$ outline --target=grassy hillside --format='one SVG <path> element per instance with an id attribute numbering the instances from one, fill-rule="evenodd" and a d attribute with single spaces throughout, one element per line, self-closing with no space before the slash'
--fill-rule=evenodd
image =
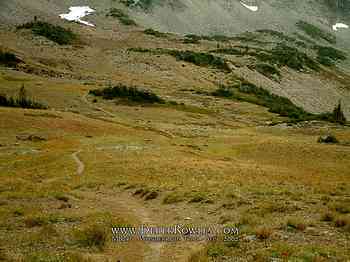
<path id="1" fill-rule="evenodd" d="M 349 261 L 350 221 L 349 197 L 350 133 L 348 122 L 335 120 L 350 118 L 349 77 L 340 64 L 349 59 L 346 50 L 298 31 L 291 33 L 267 29 L 226 36 L 200 33 L 185 36 L 161 32 L 123 23 L 120 19 L 134 18 L 130 14 L 108 8 L 106 2 L 101 1 L 98 15 L 89 17 L 97 26 L 93 28 L 48 18 L 49 34 L 37 34 L 32 23 L 27 30 L 0 30 L 0 261 L 170 261 L 228 261 L 232 260 L 253 261 Z M 191 234 L 184 233 L 179 241 L 169 242 L 141 241 L 135 238 L 123 243 L 113 238 L 112 228 L 143 225 L 158 226 L 174 225 L 216 227 L 219 231 L 190 240 Z M 61 45 L 51 35 L 64 28 L 79 40 Z M 222 227 L 237 229 L 236 233 L 223 236 Z M 27 104 L 39 103 L 45 107 L 28 108 Z M 32 9 L 39 3 L 46 7 L 50 2 L 31 3 Z"/>

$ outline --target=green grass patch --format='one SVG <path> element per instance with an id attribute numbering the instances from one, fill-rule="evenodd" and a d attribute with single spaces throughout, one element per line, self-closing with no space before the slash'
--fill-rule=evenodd
<path id="1" fill-rule="evenodd" d="M 308 35 L 314 39 L 318 40 L 322 40 L 322 39 L 332 44 L 335 44 L 336 42 L 336 37 L 332 34 L 321 29 L 316 26 L 304 21 L 298 21 L 296 24 L 296 25 L 299 29 L 303 31 Z"/>
<path id="2" fill-rule="evenodd" d="M 118 18 L 118 19 L 121 23 L 125 25 L 129 25 L 133 26 L 137 25 L 135 21 L 130 18 L 128 14 L 126 14 L 123 10 L 115 8 L 111 8 L 109 12 L 106 16 L 111 17 Z"/>
<path id="3" fill-rule="evenodd" d="M 137 87 L 130 87 L 120 84 L 117 85 L 113 87 L 109 87 L 102 89 L 98 89 L 92 90 L 88 93 L 95 96 L 100 96 L 106 99 L 122 98 L 133 102 L 143 103 L 147 103 L 154 104 L 152 103 L 164 104 L 165 102 L 164 100 L 154 93 L 150 91 L 136 88 Z"/>
<path id="4" fill-rule="evenodd" d="M 218 244 L 213 244 L 208 247 L 207 252 L 207 256 L 216 259 L 214 258 L 219 258 L 225 256 L 228 252 L 228 250 L 224 245 L 220 244 L 216 243 Z"/>
<path id="5" fill-rule="evenodd" d="M 60 26 L 50 24 L 50 23 L 39 21 L 32 21 L 34 22 L 29 22 L 19 26 L 17 26 L 17 29 L 31 29 L 34 34 L 37 35 L 45 37 L 50 40 L 60 45 L 66 45 L 73 44 L 77 39 L 77 35 L 70 30 L 64 28 Z"/>
<path id="6" fill-rule="evenodd" d="M 101 225 L 97 224 L 93 224 L 93 225 L 88 226 L 83 229 L 75 231 L 74 233 L 76 241 L 79 246 L 91 248 L 96 248 L 100 250 L 102 250 L 104 247 L 107 241 L 107 234 L 108 236 L 106 229 Z"/>

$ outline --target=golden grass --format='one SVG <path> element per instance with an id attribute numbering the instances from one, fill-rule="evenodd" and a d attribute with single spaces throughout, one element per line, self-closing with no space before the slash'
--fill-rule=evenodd
<path id="1" fill-rule="evenodd" d="M 121 64 L 106 63 L 106 57 L 89 49 L 73 51 L 78 55 L 86 52 L 97 60 L 87 59 L 86 67 L 74 69 L 80 74 L 99 75 L 99 79 L 88 85 L 76 80 L 56 80 L 30 76 L 22 73 L 7 72 L 0 75 L 0 92 L 15 94 L 22 83 L 37 100 L 49 103 L 51 110 L 26 110 L 0 107 L 0 255 L 17 261 L 41 258 L 64 259 L 71 256 L 73 261 L 104 261 L 110 259 L 125 261 L 142 261 L 145 255 L 152 253 L 152 248 L 149 244 L 136 241 L 131 244 L 112 243 L 109 232 L 100 234 L 102 228 L 108 230 L 112 223 L 130 224 L 151 223 L 157 225 L 183 223 L 184 218 L 190 218 L 192 224 L 231 224 L 239 227 L 241 240 L 238 246 L 228 247 L 224 243 L 202 244 L 199 252 L 191 253 L 188 248 L 191 243 L 166 244 L 162 251 L 180 261 L 209 261 L 210 257 L 219 259 L 223 256 L 244 258 L 248 256 L 256 261 L 274 257 L 282 259 L 306 259 L 320 261 L 325 258 L 349 259 L 348 240 L 347 197 L 350 193 L 349 183 L 350 147 L 339 145 L 322 145 L 317 143 L 317 137 L 325 131 L 321 128 L 283 128 L 266 126 L 264 122 L 283 120 L 260 106 L 204 96 L 181 90 L 190 89 L 213 91 L 217 86 L 213 83 L 231 81 L 230 76 L 179 62 L 168 56 L 154 57 L 132 54 Z M 184 102 L 186 107 L 169 106 L 153 107 L 117 105 L 112 101 L 99 100 L 93 105 L 82 97 L 91 89 L 106 85 L 110 81 L 149 87 L 158 94 L 178 102 Z M 125 43 L 109 43 L 111 50 L 135 44 L 137 39 L 144 43 L 144 36 L 134 32 L 124 39 Z M 16 135 L 33 134 L 47 137 L 47 142 L 17 141 Z M 327 127 L 342 141 L 350 141 L 349 129 Z M 78 157 L 86 165 L 82 175 L 76 175 L 77 164 L 71 155 L 80 150 Z M 146 202 L 144 197 L 132 196 L 139 189 L 159 194 Z M 304 218 L 299 221 L 289 221 L 297 230 L 286 230 L 286 221 L 290 218 Z M 171 42 L 151 42 L 150 47 L 175 45 Z M 88 39 L 97 45 L 110 39 Z M 94 239 L 101 241 L 100 250 L 95 248 Z M 152 63 L 158 64 L 157 70 L 147 70 Z M 141 65 L 130 72 L 130 65 L 134 63 Z M 100 112 L 95 107 L 101 107 L 111 114 Z M 163 70 L 169 74 L 165 77 L 158 73 Z M 324 235 L 315 238 L 312 231 Z M 165 254 L 160 261 L 168 261 Z M 58 54 L 64 56 L 66 50 Z"/>

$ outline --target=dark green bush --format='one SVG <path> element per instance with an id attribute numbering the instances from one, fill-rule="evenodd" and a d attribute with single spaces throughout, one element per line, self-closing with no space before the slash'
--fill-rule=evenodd
<path id="1" fill-rule="evenodd" d="M 333 66 L 335 65 L 335 61 L 328 57 L 326 57 L 318 56 L 317 59 L 317 61 L 321 64 L 325 66 Z"/>
<path id="2" fill-rule="evenodd" d="M 166 102 L 161 98 L 155 94 L 149 91 L 145 90 L 140 90 L 135 87 L 128 87 L 124 85 L 120 84 L 116 85 L 118 86 L 103 88 L 105 89 L 98 89 L 92 90 L 88 93 L 97 96 L 101 96 L 105 99 L 123 98 L 134 102 L 145 103 L 158 103 L 162 104 Z"/>
<path id="3" fill-rule="evenodd" d="M 183 43 L 188 44 L 199 44 L 201 39 L 201 37 L 196 35 L 192 35 L 192 34 L 190 35 L 186 35 L 183 41 Z"/>
<path id="4" fill-rule="evenodd" d="M 345 52 L 339 50 L 332 47 L 326 46 L 321 46 L 317 45 L 313 47 L 317 50 L 317 59 L 319 62 L 320 63 L 327 66 L 331 66 L 337 61 L 342 60 L 346 60 L 347 58 L 346 53 L 343 53 Z"/>
<path id="5" fill-rule="evenodd" d="M 261 52 L 257 54 L 257 58 L 262 61 L 272 64 L 276 64 L 278 66 L 287 66 L 291 68 L 296 70 L 300 70 L 308 68 L 318 71 L 319 69 L 319 64 L 311 58 L 306 55 L 305 53 L 300 51 L 296 48 L 288 46 L 282 43 L 281 43 L 272 49 L 270 53 L 265 52 Z"/>
<path id="6" fill-rule="evenodd" d="M 324 135 L 326 136 L 322 136 L 318 138 L 318 143 L 335 144 L 339 143 L 338 139 L 333 135 Z M 329 221 L 329 217 L 326 217 L 327 220 L 323 220 L 325 221 Z"/>
<path id="7" fill-rule="evenodd" d="M 71 30 L 63 28 L 63 27 L 50 24 L 50 23 L 39 21 L 34 21 L 32 22 L 26 23 L 17 27 L 17 29 L 31 29 L 34 34 L 39 35 L 45 37 L 50 40 L 59 44 L 60 45 L 66 45 L 74 43 L 74 42 L 77 38 L 76 34 L 74 34 Z"/>
<path id="8" fill-rule="evenodd" d="M 282 116 L 288 117 L 295 120 L 299 121 L 308 119 L 313 115 L 306 112 L 301 108 L 295 105 L 287 98 L 272 94 L 268 91 L 264 89 L 257 87 L 249 82 L 245 82 L 236 86 L 230 87 L 220 86 L 217 90 L 212 93 L 212 95 L 217 96 L 236 99 L 238 100 L 256 104 L 269 108 L 269 112 L 276 113 Z"/>
<path id="9" fill-rule="evenodd" d="M 266 63 L 258 63 L 255 65 L 255 69 L 260 73 L 267 77 L 271 78 L 275 76 L 280 76 L 280 72 L 279 71 L 276 67 Z"/>
<path id="10" fill-rule="evenodd" d="M 348 121 L 347 120 L 343 112 L 340 101 L 339 103 L 335 108 L 332 113 L 334 121 L 340 123 L 340 124 L 344 124 Z"/>
<path id="11" fill-rule="evenodd" d="M 187 62 L 192 63 L 198 66 L 209 67 L 211 67 L 226 71 L 230 71 L 230 69 L 226 62 L 223 58 L 208 53 L 188 51 L 165 49 L 154 49 L 134 48 L 130 48 L 129 51 L 145 53 L 147 52 L 155 55 L 164 54 L 170 55 L 175 57 L 178 61 L 179 60 Z"/>
<path id="12" fill-rule="evenodd" d="M 21 60 L 17 58 L 15 54 L 7 52 L 4 52 L 0 50 L 0 64 L 3 65 L 10 67 L 15 67 Z"/>
<path id="13" fill-rule="evenodd" d="M 213 41 L 222 42 L 226 42 L 232 39 L 233 38 L 223 35 L 214 35 L 210 36 L 202 36 L 203 41 L 204 40 Z"/>
<path id="14" fill-rule="evenodd" d="M 343 125 L 347 124 L 347 120 L 343 112 L 341 105 L 341 103 L 339 103 L 332 112 L 322 113 L 318 115 L 317 115 L 319 120 L 321 120 L 336 123 Z"/>
<path id="15" fill-rule="evenodd" d="M 115 8 L 112 8 L 107 15 L 108 16 L 114 17 L 119 19 L 120 22 L 125 25 L 136 25 L 136 22 L 129 17 L 123 10 Z"/>
<path id="16" fill-rule="evenodd" d="M 146 53 L 157 53 L 157 51 L 151 49 L 145 48 L 137 47 L 135 48 L 130 48 L 127 50 L 131 52 Z"/>
<path id="17" fill-rule="evenodd" d="M 245 82 L 238 84 L 234 86 L 221 86 L 215 91 L 211 93 L 213 96 L 229 98 L 247 102 L 263 106 L 269 108 L 269 112 L 275 113 L 280 115 L 286 117 L 290 118 L 293 122 L 303 121 L 318 120 L 332 122 L 337 123 L 345 125 L 347 121 L 344 115 L 340 104 L 335 108 L 333 112 L 329 112 L 320 114 L 314 114 L 307 112 L 302 108 L 296 105 L 291 101 L 287 98 L 272 94 L 268 91 L 262 88 L 258 87 L 251 83 L 243 81 Z"/>
<path id="18" fill-rule="evenodd" d="M 326 46 L 316 46 L 317 50 L 318 50 L 318 54 L 319 56 L 328 57 L 334 60 L 345 60 L 347 57 L 345 52 L 339 50 L 332 47 Z"/>
<path id="19" fill-rule="evenodd" d="M 260 104 L 269 108 L 269 112 L 276 113 L 282 116 L 285 116 L 294 119 L 304 119 L 310 116 L 310 114 L 306 112 L 301 108 L 292 103 L 288 98 L 283 97 L 273 94 L 266 90 L 255 86 L 255 85 L 249 83 L 241 85 L 240 90 L 242 93 L 252 94 L 257 97 Z"/>
<path id="20" fill-rule="evenodd" d="M 28 98 L 25 88 L 23 86 L 20 90 L 17 98 L 9 97 L 9 98 L 5 95 L 0 95 L 0 106 L 9 107 L 16 107 L 34 109 L 47 109 L 47 106 L 35 101 L 32 99 Z"/>
<path id="21" fill-rule="evenodd" d="M 321 40 L 322 39 L 332 44 L 335 44 L 336 42 L 336 37 L 330 33 L 323 30 L 311 24 L 304 21 L 298 21 L 296 24 L 297 27 L 311 37 L 317 40 Z"/>
<path id="22" fill-rule="evenodd" d="M 218 89 L 213 92 L 212 93 L 213 96 L 221 97 L 234 98 L 235 94 L 234 93 L 233 88 L 225 86 L 220 86 Z"/>
<path id="23" fill-rule="evenodd" d="M 307 47 L 306 43 L 295 38 L 284 34 L 284 33 L 278 31 L 267 29 L 262 29 L 255 32 L 257 32 L 270 35 L 278 38 L 287 42 L 293 43 L 298 46 L 305 48 Z"/>
<path id="24" fill-rule="evenodd" d="M 167 37 L 167 34 L 165 33 L 160 32 L 150 28 L 145 30 L 144 29 L 144 34 L 151 35 L 157 37 Z"/>
<path id="25" fill-rule="evenodd" d="M 212 54 L 207 53 L 203 53 L 203 52 L 199 53 L 191 51 L 169 50 L 168 49 L 167 53 L 173 56 L 178 60 L 179 60 L 187 62 L 192 63 L 198 66 L 209 66 L 226 71 L 230 71 L 230 69 L 227 64 L 225 60 L 219 57 L 211 55 Z"/>
<path id="26" fill-rule="evenodd" d="M 205 40 L 209 41 L 226 42 L 232 39 L 233 38 L 223 35 L 214 35 L 210 36 L 202 35 L 201 36 L 193 34 L 187 34 L 189 35 L 185 35 L 186 40 L 187 39 L 191 39 L 193 41 Z"/>
<path id="27" fill-rule="evenodd" d="M 244 53 L 243 51 L 237 48 L 222 48 L 220 49 L 212 50 L 209 52 L 214 53 L 218 53 L 232 55 L 243 55 Z M 248 46 L 246 49 L 249 49 Z M 245 50 L 247 51 L 249 50 Z"/>

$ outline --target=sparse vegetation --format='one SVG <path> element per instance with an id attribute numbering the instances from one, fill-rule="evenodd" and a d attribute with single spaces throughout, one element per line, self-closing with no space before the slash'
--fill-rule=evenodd
<path id="1" fill-rule="evenodd" d="M 81 230 L 77 230 L 75 233 L 75 237 L 78 244 L 83 247 L 93 247 L 97 248 L 101 251 L 103 249 L 107 241 L 107 233 L 105 228 L 98 224 L 93 224 Z"/>
<path id="2" fill-rule="evenodd" d="M 84 256 L 79 253 L 74 253 L 70 252 L 57 254 L 55 253 L 41 252 L 33 252 L 35 253 L 28 254 L 24 259 L 24 261 L 29 262 L 60 262 L 64 261 L 73 262 L 92 262 L 92 260 L 84 257 Z"/>
<path id="3" fill-rule="evenodd" d="M 23 85 L 19 91 L 18 96 L 17 98 L 9 97 L 0 94 L 0 106 L 9 107 L 18 107 L 22 108 L 39 109 L 47 109 L 47 106 L 36 101 L 28 97 L 27 93 L 24 87 Z"/>
<path id="4" fill-rule="evenodd" d="M 50 24 L 50 23 L 39 21 L 32 21 L 34 22 L 29 22 L 19 26 L 17 26 L 17 29 L 31 29 L 34 34 L 37 35 L 45 37 L 50 40 L 60 45 L 66 45 L 73 44 L 77 39 L 77 35 L 70 30 L 64 28 L 60 26 Z"/>
<path id="5" fill-rule="evenodd" d="M 207 199 L 204 193 L 200 192 L 193 192 L 195 193 L 190 193 L 189 196 L 190 198 L 189 203 L 197 203 L 205 201 Z"/>
<path id="6" fill-rule="evenodd" d="M 96 96 L 100 96 L 104 98 L 105 99 L 110 99 L 119 98 L 128 100 L 133 102 L 144 103 L 151 103 L 149 104 L 157 103 L 161 104 L 165 103 L 165 101 L 154 93 L 150 91 L 139 89 L 135 87 L 130 87 L 120 84 L 117 85 L 113 87 L 109 87 L 102 89 L 98 89 L 92 90 L 88 93 Z"/>
<path id="7" fill-rule="evenodd" d="M 183 201 L 183 197 L 180 195 L 176 193 L 171 193 L 167 195 L 163 200 L 163 204 L 172 204 L 177 203 Z"/>
<path id="8" fill-rule="evenodd" d="M 311 37 L 316 40 L 320 40 L 322 39 L 332 44 L 335 44 L 336 42 L 336 37 L 332 34 L 321 29 L 307 22 L 303 21 L 298 21 L 296 24 L 297 27 Z"/>
<path id="9" fill-rule="evenodd" d="M 118 18 L 121 23 L 125 25 L 136 25 L 136 22 L 132 19 L 130 18 L 128 14 L 126 14 L 123 10 L 115 8 L 111 8 L 107 16 Z"/>
<path id="10" fill-rule="evenodd" d="M 48 222 L 47 218 L 40 216 L 30 216 L 25 218 L 24 222 L 26 226 L 27 227 L 29 228 L 38 226 L 42 226 L 48 224 Z"/>
<path id="11" fill-rule="evenodd" d="M 57 193 L 54 195 L 55 199 L 65 202 L 68 202 L 69 201 L 69 197 L 62 193 Z"/>

